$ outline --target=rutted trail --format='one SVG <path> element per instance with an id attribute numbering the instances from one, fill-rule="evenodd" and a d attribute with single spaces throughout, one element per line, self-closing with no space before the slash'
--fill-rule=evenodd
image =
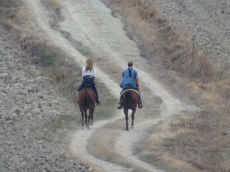
<path id="1" fill-rule="evenodd" d="M 83 56 L 76 50 L 74 48 L 60 33 L 50 28 L 48 23 L 46 21 L 45 11 L 42 7 L 39 1 L 40 0 L 28 1 L 23 1 L 26 3 L 34 16 L 36 16 L 36 19 L 38 26 L 41 30 L 44 37 L 52 42 L 58 47 L 59 47 L 68 54 L 75 59 L 78 64 L 84 64 L 86 60 L 87 59 Z M 94 157 L 89 155 L 86 150 L 85 147 L 87 140 L 90 136 L 92 134 L 93 130 L 89 130 L 91 131 L 85 131 L 84 134 L 78 132 L 73 136 L 76 138 L 80 138 L 77 142 L 77 149 L 73 148 L 76 153 L 77 154 L 84 159 L 90 159 L 92 163 L 93 165 L 95 161 L 96 163 L 95 165 L 99 166 L 99 164 L 106 164 L 106 162 L 95 158 Z M 104 82 L 108 88 L 111 88 L 111 93 L 118 97 L 116 93 L 120 91 L 120 89 L 116 83 L 115 83 L 105 74 L 98 68 L 96 66 L 97 70 L 97 75 L 100 80 L 104 81 Z M 109 122 L 107 121 L 103 122 L 102 120 L 101 124 L 94 124 L 94 129 L 98 128 L 96 126 L 101 127 L 103 124 Z M 115 170 L 119 170 L 123 169 L 118 166 L 115 169 L 115 165 L 111 165 Z M 117 117 L 119 118 L 123 117 L 121 115 Z M 107 170 L 111 169 L 109 165 Z M 83 152 L 77 152 L 81 150 L 83 150 Z M 114 118 L 113 121 L 117 119 L 118 118 Z M 102 168 L 106 169 L 104 166 Z"/>
<path id="2" fill-rule="evenodd" d="M 117 153 L 123 152 L 120 154 L 141 167 L 149 171 L 161 171 L 141 161 L 136 157 L 132 157 L 132 144 L 140 138 L 141 133 L 146 128 L 152 125 L 156 124 L 160 121 L 179 113 L 183 110 L 193 109 L 193 108 L 183 104 L 171 95 L 158 83 L 154 80 L 153 76 L 149 75 L 146 71 L 149 67 L 147 62 L 139 56 L 139 51 L 134 42 L 128 39 L 127 35 L 122 28 L 123 27 L 119 19 L 113 17 L 110 10 L 99 0 L 82 0 L 78 1 L 70 0 L 60 0 L 63 6 L 62 14 L 65 19 L 59 24 L 61 30 L 70 33 L 73 39 L 81 42 L 86 46 L 90 48 L 92 52 L 104 58 L 111 58 L 114 62 L 114 64 L 122 68 L 126 68 L 127 62 L 131 59 L 140 65 L 136 68 L 139 74 L 142 85 L 143 84 L 154 94 L 158 95 L 163 101 L 160 107 L 161 117 L 150 121 L 145 121 L 141 123 L 136 123 L 135 129 L 140 130 L 139 135 L 135 130 L 128 133 L 124 131 L 118 139 L 116 146 Z M 85 65 L 86 57 L 82 56 L 69 41 L 62 36 L 62 34 L 55 30 L 51 29 L 49 25 L 46 21 L 46 14 L 39 0 L 23 0 L 27 5 L 36 19 L 38 28 L 42 31 L 41 34 L 49 40 L 56 46 L 67 53 L 71 57 L 80 65 Z M 113 123 L 118 119 L 123 118 L 123 113 L 121 110 L 114 119 L 100 121 L 95 123 L 91 130 L 80 130 L 73 134 L 73 140 L 70 145 L 70 149 L 82 158 L 103 169 L 110 171 L 129 171 L 133 169 L 127 169 L 111 163 L 100 160 L 88 154 L 86 147 L 87 141 L 91 136 L 93 132 L 97 132 L 97 129 L 109 123 Z M 97 70 L 97 78 L 107 86 L 110 89 L 112 94 L 118 99 L 120 90 L 118 83 L 112 80 L 110 76 L 104 73 L 100 68 L 100 66 L 96 66 Z M 126 143 L 128 138 L 130 144 L 123 144 Z"/>

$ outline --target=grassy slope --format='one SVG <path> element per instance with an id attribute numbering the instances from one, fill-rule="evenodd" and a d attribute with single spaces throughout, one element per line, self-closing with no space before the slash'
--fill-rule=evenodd
<path id="1" fill-rule="evenodd" d="M 43 71 L 43 75 L 47 77 L 47 80 L 51 87 L 60 93 L 69 100 L 69 102 L 74 104 L 77 99 L 77 89 L 82 81 L 81 72 L 81 67 L 73 62 L 66 54 L 55 47 L 49 42 L 37 34 L 31 26 L 30 20 L 31 20 L 28 16 L 29 11 L 23 4 L 20 0 L 0 0 L 0 24 L 9 32 L 8 36 L 10 40 L 14 47 L 24 52 L 26 57 L 25 63 L 28 65 L 38 65 Z M 49 128 L 48 137 L 52 136 L 54 133 L 58 133 L 62 130 L 75 128 L 81 125 L 81 117 L 78 107 L 77 109 L 71 113 L 73 114 L 62 114 L 59 118 L 49 122 L 49 123 L 45 126 Z M 96 108 L 95 115 L 95 121 L 105 119 L 111 117 L 114 113 L 114 107 L 117 103 L 117 100 L 113 98 L 108 89 L 104 85 L 104 84 L 97 81 L 99 97 L 103 97 L 102 103 L 105 108 Z M 61 8 L 59 4 L 56 0 L 42 0 L 42 2 L 52 14 L 51 18 L 55 23 L 58 18 L 55 13 Z"/>
<path id="2" fill-rule="evenodd" d="M 161 70 L 171 79 L 165 83 L 172 85 L 184 85 L 187 89 L 182 93 L 190 96 L 204 111 L 180 117 L 171 121 L 166 121 L 168 127 L 164 127 L 164 123 L 160 126 L 158 130 L 162 130 L 160 135 L 153 132 L 143 149 L 145 149 L 139 153 L 144 160 L 151 163 L 156 163 L 155 159 L 159 161 L 158 165 L 161 166 L 162 162 L 169 170 L 190 171 L 228 171 L 229 167 L 228 163 L 230 156 L 223 156 L 227 151 L 227 147 L 230 143 L 230 137 L 228 132 L 230 121 L 230 111 L 229 107 L 230 91 L 230 80 L 221 80 L 221 69 L 211 65 L 209 58 L 206 54 L 201 51 L 194 48 L 192 40 L 189 40 L 185 33 L 181 33 L 180 29 L 171 25 L 166 18 L 161 16 L 158 12 L 157 7 L 148 0 L 104 0 L 102 1 L 113 10 L 113 14 L 119 13 L 123 18 L 123 20 L 126 25 L 126 29 L 131 39 L 138 36 L 137 45 L 148 54 L 143 53 L 143 58 L 149 59 L 149 64 L 160 65 Z M 169 82 L 174 80 L 174 84 Z M 171 75 L 172 72 L 177 75 Z"/>

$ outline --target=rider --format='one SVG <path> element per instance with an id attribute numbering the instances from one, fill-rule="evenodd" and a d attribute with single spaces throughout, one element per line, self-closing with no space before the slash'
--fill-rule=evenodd
<path id="1" fill-rule="evenodd" d="M 93 67 L 94 65 L 94 61 L 92 59 L 88 59 L 86 62 L 86 66 L 83 67 L 82 72 L 83 81 L 79 87 L 78 90 L 79 91 L 83 89 L 85 84 L 88 83 L 88 84 L 92 84 L 92 88 L 94 91 L 96 95 L 96 103 L 99 107 L 100 106 L 102 105 L 100 101 L 98 99 L 97 87 L 94 81 L 95 79 L 95 68 Z M 76 105 L 79 105 L 79 103 L 77 100 Z"/>
<path id="2" fill-rule="evenodd" d="M 128 68 L 123 71 L 122 75 L 123 79 L 120 85 L 120 86 L 122 89 L 122 91 L 128 88 L 132 88 L 138 90 L 139 92 L 138 103 L 138 107 L 140 110 L 143 106 L 141 100 L 139 86 L 138 75 L 136 70 L 131 67 L 133 67 L 133 63 L 134 62 L 130 61 L 128 63 Z M 120 98 L 120 101 L 117 107 L 118 109 L 122 109 L 122 98 Z"/>

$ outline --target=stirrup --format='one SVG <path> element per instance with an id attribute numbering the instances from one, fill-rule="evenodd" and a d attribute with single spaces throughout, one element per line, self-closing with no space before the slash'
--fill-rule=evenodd
<path id="1" fill-rule="evenodd" d="M 118 109 L 122 109 L 122 104 L 119 103 L 117 107 Z"/>
<path id="2" fill-rule="evenodd" d="M 143 108 L 143 107 L 142 103 L 138 103 L 138 107 L 139 109 Z"/>
<path id="3" fill-rule="evenodd" d="M 96 104 L 98 105 L 96 106 L 102 106 L 102 104 L 99 100 Z"/>

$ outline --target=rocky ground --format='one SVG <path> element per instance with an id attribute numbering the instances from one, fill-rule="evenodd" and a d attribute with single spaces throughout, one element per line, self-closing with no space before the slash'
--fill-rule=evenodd
<path id="1" fill-rule="evenodd" d="M 11 171 L 63 171 L 93 171 L 90 167 L 77 160 L 66 157 L 56 146 L 45 141 L 47 129 L 44 125 L 59 117 L 61 114 L 73 111 L 74 105 L 70 103 L 56 92 L 49 88 L 46 83 L 46 79 L 43 75 L 39 67 L 28 64 L 23 54 L 12 48 L 3 32 L 0 32 L 0 172 Z M 189 32 L 190 37 L 195 39 L 196 44 L 208 50 L 213 63 L 216 64 L 226 70 L 223 76 L 227 78 L 230 65 L 230 61 L 229 57 L 230 53 L 230 3 L 226 0 L 219 1 L 211 0 L 208 1 L 204 0 L 151 0 L 158 5 L 158 7 L 162 14 L 168 16 L 174 25 L 182 28 L 185 32 Z"/>
<path id="2" fill-rule="evenodd" d="M 229 0 L 223 0 L 219 1 L 213 0 L 185 0 L 187 1 L 179 0 L 152 0 L 153 3 L 157 5 L 162 14 L 168 16 L 173 25 L 180 28 L 187 33 L 189 33 L 190 38 L 193 39 L 194 37 L 194 42 L 208 52 L 210 55 L 211 60 L 213 64 L 219 66 L 225 70 L 224 77 L 229 79 L 230 57 L 229 59 L 230 53 L 230 4 Z"/>
<path id="3" fill-rule="evenodd" d="M 59 148 L 45 141 L 47 127 L 43 127 L 54 119 L 59 117 L 59 115 L 70 112 L 74 109 L 74 105 L 70 103 L 48 87 L 46 83 L 46 78 L 42 76 L 41 69 L 38 67 L 32 65 L 26 64 L 27 60 L 21 53 L 16 50 L 6 41 L 7 39 L 1 31 L 0 40 L 0 171 L 2 172 L 11 171 L 9 172 L 18 171 L 28 172 L 37 171 L 45 172 L 58 171 L 69 171 L 91 171 L 88 165 L 84 165 L 80 161 L 66 157 L 60 150 Z"/>

